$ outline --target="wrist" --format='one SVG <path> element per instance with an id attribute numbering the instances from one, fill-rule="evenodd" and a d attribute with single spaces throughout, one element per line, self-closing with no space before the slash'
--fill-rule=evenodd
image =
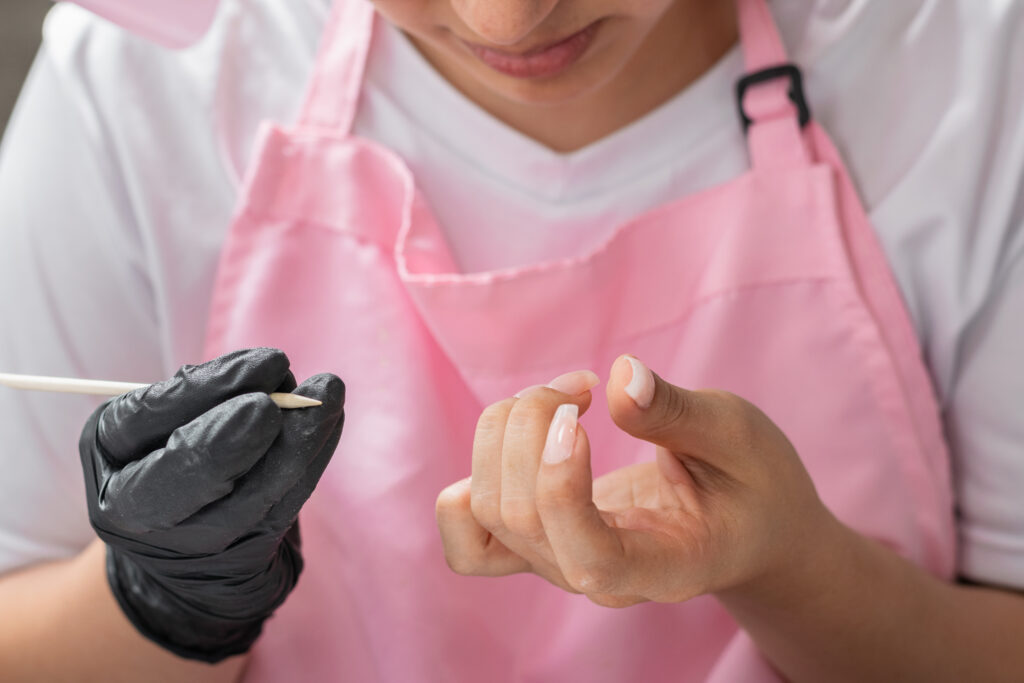
<path id="1" fill-rule="evenodd" d="M 845 581 L 851 567 L 855 565 L 858 545 L 862 540 L 854 531 L 842 523 L 823 505 L 812 523 L 803 525 L 803 529 L 790 538 L 778 561 L 754 578 L 715 593 L 720 602 L 735 616 L 746 611 L 761 613 L 768 611 L 781 610 L 791 614 L 805 606 L 812 609 L 835 594 L 837 585 Z"/>

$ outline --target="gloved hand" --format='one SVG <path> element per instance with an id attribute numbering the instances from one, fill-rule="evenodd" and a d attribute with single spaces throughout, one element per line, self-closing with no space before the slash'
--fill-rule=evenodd
<path id="1" fill-rule="evenodd" d="M 183 367 L 172 379 L 125 395 L 104 404 L 89 419 L 80 438 L 80 453 L 85 475 L 90 521 L 107 547 L 107 573 L 112 590 L 127 617 L 143 635 L 180 656 L 212 663 L 247 651 L 260 634 L 263 623 L 287 597 L 302 570 L 297 514 L 316 486 L 336 447 L 343 427 L 344 384 L 335 375 L 317 375 L 296 388 L 286 355 L 274 349 L 256 349 L 229 354 L 203 365 Z M 281 411 L 268 397 L 268 392 L 292 391 L 324 402 L 320 407 Z"/>

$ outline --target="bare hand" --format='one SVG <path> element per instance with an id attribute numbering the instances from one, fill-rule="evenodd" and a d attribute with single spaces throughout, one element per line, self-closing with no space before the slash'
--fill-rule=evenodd
<path id="1" fill-rule="evenodd" d="M 566 590 L 583 594 L 600 605 L 621 607 L 644 601 L 680 602 L 702 594 L 758 587 L 796 562 L 834 520 L 818 498 L 810 478 L 786 436 L 755 406 L 734 395 L 716 391 L 688 391 L 668 384 L 631 357 L 617 359 L 607 386 L 608 406 L 615 424 L 631 435 L 654 444 L 656 461 L 616 470 L 594 481 L 590 469 L 590 445 L 584 427 L 576 424 L 573 412 L 586 413 L 592 399 L 589 389 L 574 395 L 547 388 L 534 388 L 488 407 L 480 417 L 474 442 L 472 476 L 443 490 L 437 502 L 437 516 L 448 563 L 459 574 L 486 576 L 531 572 Z M 571 377 L 556 386 L 573 386 Z"/>

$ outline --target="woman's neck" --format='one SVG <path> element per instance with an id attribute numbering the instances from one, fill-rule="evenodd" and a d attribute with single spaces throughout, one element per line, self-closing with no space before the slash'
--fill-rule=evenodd
<path id="1" fill-rule="evenodd" d="M 643 44 L 616 76 L 596 90 L 566 102 L 548 105 L 528 104 L 506 98 L 486 88 L 413 38 L 414 44 L 442 75 L 466 96 L 494 116 L 513 128 L 557 152 L 568 153 L 582 148 L 632 123 L 678 94 L 710 69 L 737 42 L 738 34 L 735 4 L 729 0 L 679 0 L 661 17 Z"/>

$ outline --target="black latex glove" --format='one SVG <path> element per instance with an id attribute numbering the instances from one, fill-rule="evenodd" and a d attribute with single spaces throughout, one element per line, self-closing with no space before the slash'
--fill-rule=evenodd
<path id="1" fill-rule="evenodd" d="M 316 486 L 336 447 L 343 427 L 344 384 L 334 375 L 316 375 L 293 392 L 323 401 L 323 407 L 281 411 L 266 394 L 296 388 L 286 355 L 270 348 L 235 352 L 200 366 L 185 366 L 170 380 L 115 398 L 93 413 L 82 433 L 80 453 L 85 475 L 90 521 L 107 547 L 107 573 L 112 590 L 127 617 L 143 635 L 180 656 L 212 663 L 247 651 L 259 635 L 264 622 L 292 591 L 302 567 L 296 515 Z"/>

